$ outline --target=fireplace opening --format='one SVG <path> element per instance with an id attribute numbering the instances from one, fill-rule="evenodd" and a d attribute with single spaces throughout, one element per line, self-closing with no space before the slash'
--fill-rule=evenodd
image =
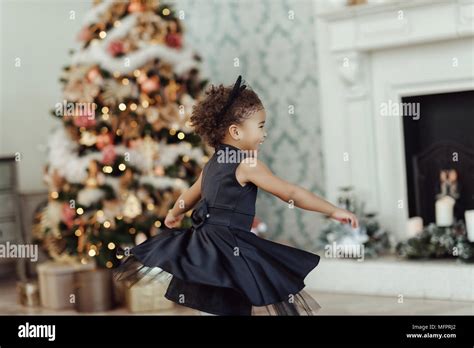
<path id="1" fill-rule="evenodd" d="M 453 216 L 455 220 L 464 219 L 465 210 L 474 209 L 474 91 L 464 91 L 460 92 L 403 97 L 402 105 L 411 106 L 404 108 L 403 122 L 409 217 L 422 216 L 425 225 L 431 222 L 436 222 L 435 204 L 438 196 L 446 193 L 456 199 Z M 411 110 L 419 110 L 419 115 L 410 115 L 405 113 Z"/>

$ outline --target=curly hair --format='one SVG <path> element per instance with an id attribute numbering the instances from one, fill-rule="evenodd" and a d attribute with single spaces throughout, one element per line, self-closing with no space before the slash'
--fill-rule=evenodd
<path id="1" fill-rule="evenodd" d="M 226 87 L 221 84 L 217 86 L 212 84 L 205 92 L 203 99 L 193 106 L 192 115 L 190 119 L 196 133 L 206 141 L 208 145 L 216 148 L 225 136 L 227 130 L 230 125 L 235 124 L 239 125 L 253 113 L 263 109 L 263 105 L 257 94 L 252 90 L 248 88 L 244 89 L 238 96 L 224 115 L 217 116 L 226 103 L 233 86 Z"/>

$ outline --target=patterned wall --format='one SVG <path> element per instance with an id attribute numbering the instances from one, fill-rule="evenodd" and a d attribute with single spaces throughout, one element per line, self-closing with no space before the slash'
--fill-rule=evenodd
<path id="1" fill-rule="evenodd" d="M 267 113 L 267 139 L 262 148 L 261 160 L 265 162 L 274 173 L 284 179 L 301 186 L 319 195 L 324 195 L 323 163 L 321 149 L 321 139 L 314 15 L 313 3 L 309 0 L 260 0 L 256 1 L 210 0 L 178 0 L 173 2 L 176 10 L 183 10 L 187 44 L 194 46 L 204 59 L 204 70 L 211 82 L 229 84 L 240 74 L 259 95 L 263 102 Z M 257 201 L 257 215 L 267 223 L 269 228 L 269 238 L 276 240 L 287 240 L 308 250 L 314 249 L 316 234 L 323 222 L 320 214 L 306 211 L 297 208 L 291 209 L 288 204 L 260 189 Z M 289 113 L 292 104 L 294 108 L 294 114 Z"/>

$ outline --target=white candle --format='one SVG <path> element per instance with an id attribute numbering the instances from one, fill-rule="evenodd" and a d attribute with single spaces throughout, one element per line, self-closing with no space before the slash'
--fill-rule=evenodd
<path id="1" fill-rule="evenodd" d="M 467 232 L 467 235 L 468 239 L 470 242 L 474 242 L 474 210 L 468 210 L 466 211 L 465 212 L 465 220 Z"/>
<path id="2" fill-rule="evenodd" d="M 454 198 L 450 196 L 444 196 L 437 200 L 435 205 L 436 219 L 436 225 L 441 227 L 445 227 L 453 225 L 453 210 L 455 202 Z"/>
<path id="3" fill-rule="evenodd" d="M 407 234 L 408 238 L 411 238 L 422 232 L 423 228 L 423 221 L 422 217 L 413 217 L 408 220 L 407 225 Z"/>

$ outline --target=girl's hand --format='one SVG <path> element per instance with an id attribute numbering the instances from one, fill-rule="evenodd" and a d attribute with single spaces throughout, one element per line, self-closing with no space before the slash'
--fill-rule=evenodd
<path id="1" fill-rule="evenodd" d="M 181 222 L 184 216 L 184 214 L 181 214 L 177 216 L 174 216 L 170 209 L 169 210 L 164 223 L 168 228 L 174 228 L 180 225 Z"/>
<path id="2" fill-rule="evenodd" d="M 351 223 L 351 227 L 356 229 L 359 225 L 357 217 L 352 213 L 349 211 L 342 209 L 337 208 L 329 217 L 333 219 L 334 219 L 343 223 Z"/>

